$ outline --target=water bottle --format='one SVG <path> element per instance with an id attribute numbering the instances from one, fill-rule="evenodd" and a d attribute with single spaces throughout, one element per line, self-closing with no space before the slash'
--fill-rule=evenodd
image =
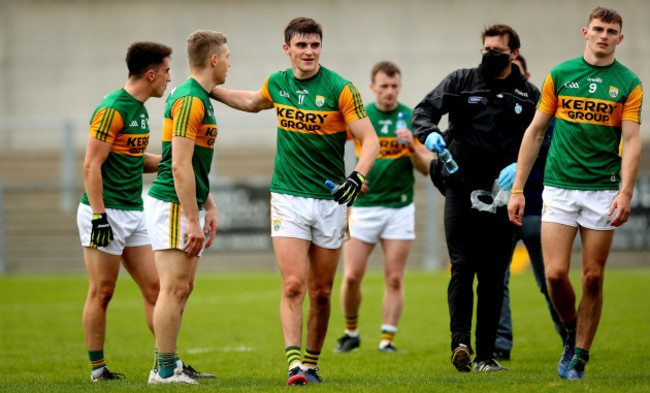
<path id="1" fill-rule="evenodd" d="M 448 149 L 444 148 L 440 153 L 438 153 L 439 158 L 443 161 L 448 172 L 451 174 L 457 171 L 458 170 L 458 166 Z"/>
<path id="2" fill-rule="evenodd" d="M 326 180 L 325 183 L 325 184 L 328 188 L 333 195 L 337 186 L 337 185 L 330 180 Z"/>
<path id="3" fill-rule="evenodd" d="M 407 112 L 399 112 L 397 116 L 396 126 L 396 130 L 402 129 L 406 129 L 407 128 L 406 119 L 405 121 L 406 113 Z M 399 144 L 403 144 L 404 142 L 403 140 L 397 139 L 397 143 Z"/>

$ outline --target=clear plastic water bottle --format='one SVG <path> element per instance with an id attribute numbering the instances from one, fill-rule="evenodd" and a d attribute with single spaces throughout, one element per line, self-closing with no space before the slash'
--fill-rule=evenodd
<path id="1" fill-rule="evenodd" d="M 440 153 L 438 153 L 439 158 L 443 161 L 448 172 L 451 174 L 457 171 L 458 170 L 458 166 L 448 149 L 444 148 Z"/>
<path id="2" fill-rule="evenodd" d="M 399 112 L 397 116 L 397 118 L 395 130 L 404 129 L 408 128 L 407 127 L 406 120 L 405 121 L 406 116 L 406 112 Z M 397 141 L 398 144 L 402 144 L 405 142 L 403 141 L 398 138 Z"/>

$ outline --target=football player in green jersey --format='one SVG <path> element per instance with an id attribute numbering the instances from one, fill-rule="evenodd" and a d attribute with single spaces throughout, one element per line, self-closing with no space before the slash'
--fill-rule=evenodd
<path id="1" fill-rule="evenodd" d="M 359 94 L 354 85 L 319 64 L 319 58 L 322 46 L 322 28 L 314 19 L 300 17 L 291 20 L 285 30 L 284 52 L 290 57 L 291 68 L 270 75 L 261 91 L 234 91 L 218 88 L 211 90 L 214 98 L 234 108 L 251 112 L 275 108 L 278 119 L 277 151 L 271 187 L 271 212 L 273 245 L 282 281 L 280 317 L 289 372 L 287 379 L 288 386 L 322 382 L 317 365 L 327 330 L 331 306 L 330 297 L 341 246 L 346 237 L 346 207 L 342 204 L 352 205 L 361 188 L 365 175 L 370 171 L 379 150 L 378 140 L 371 124 L 365 113 Z M 343 155 L 348 125 L 354 136 L 361 141 L 359 160 L 352 174 L 345 179 Z M 302 304 L 308 292 L 310 305 L 308 315 L 305 353 L 301 360 Z M 333 195 L 325 185 L 326 180 L 340 182 Z"/>
<path id="2" fill-rule="evenodd" d="M 384 352 L 398 352 L 393 343 L 404 302 L 403 283 L 404 273 L 412 242 L 415 237 L 415 208 L 413 204 L 414 169 L 425 175 L 429 174 L 429 165 L 434 155 L 413 136 L 410 126 L 411 109 L 397 101 L 402 86 L 400 69 L 392 62 L 382 61 L 372 68 L 370 88 L 376 95 L 376 101 L 366 106 L 366 110 L 380 141 L 380 152 L 374 165 L 367 177 L 368 188 L 357 200 L 350 215 L 350 239 L 344 249 L 344 276 L 341 288 L 341 303 L 345 325 L 345 335 L 339 339 L 335 352 L 347 352 L 359 346 L 358 318 L 362 297 L 361 285 L 369 257 L 376 244 L 380 243 L 384 253 L 385 291 L 382 306 L 381 338 L 378 349 Z"/>
<path id="3" fill-rule="evenodd" d="M 640 159 L 640 115 L 643 95 L 641 83 L 637 76 L 615 59 L 615 49 L 623 40 L 621 16 L 613 9 L 598 7 L 590 13 L 587 26 L 582 31 L 586 43 L 583 56 L 560 64 L 552 69 L 543 86 L 541 99 L 535 115 L 523 138 L 519 154 L 516 176 L 508 209 L 510 220 L 520 226 L 525 202 L 522 191 L 549 123 L 554 115 L 556 119 L 545 171 L 542 218 L 542 246 L 549 293 L 554 306 L 567 328 L 567 337 L 557 370 L 560 377 L 571 380 L 584 379 L 584 371 L 602 311 L 604 271 L 616 227 L 623 225 L 629 219 L 631 202 Z M 581 239 L 582 251 L 581 280 L 582 296 L 576 311 L 576 294 L 569 278 L 572 246 L 578 231 Z"/>
<path id="4" fill-rule="evenodd" d="M 208 176 L 211 166 L 217 132 L 217 126 L 208 92 L 216 86 L 225 82 L 228 68 L 230 66 L 227 39 L 222 33 L 205 30 L 192 32 L 187 41 L 190 75 L 186 81 L 174 89 L 167 100 L 162 136 L 163 148 L 158 174 L 145 200 L 147 226 L 155 254 L 156 266 L 160 279 L 160 293 L 154 312 L 158 369 L 151 370 L 148 384 L 176 383 L 187 384 L 198 384 L 193 378 L 206 377 L 186 372 L 180 366 L 176 353 L 176 345 L 185 307 L 192 291 L 199 259 L 204 249 L 210 246 L 217 230 L 217 207 L 211 195 Z"/>
<path id="5" fill-rule="evenodd" d="M 140 288 L 143 296 L 147 323 L 153 333 L 153 311 L 159 292 L 159 283 L 154 261 L 154 257 L 144 222 L 142 191 L 142 172 L 156 172 L 160 156 L 145 153 L 149 138 L 148 115 L 144 104 L 150 97 L 162 97 L 170 78 L 169 60 L 172 50 L 169 46 L 151 42 L 135 42 L 128 48 L 126 59 L 129 75 L 124 87 L 107 95 L 95 112 L 91 121 L 84 166 L 85 191 L 78 209 L 77 221 L 89 279 L 89 289 L 83 312 L 83 326 L 92 369 L 91 381 L 122 379 L 122 374 L 112 372 L 107 368 L 103 353 L 106 327 L 106 311 L 115 288 L 121 262 Z"/>

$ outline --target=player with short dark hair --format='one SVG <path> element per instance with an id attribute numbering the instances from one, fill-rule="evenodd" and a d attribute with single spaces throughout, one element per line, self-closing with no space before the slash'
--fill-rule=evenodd
<path id="1" fill-rule="evenodd" d="M 89 279 L 88 293 L 83 312 L 83 322 L 85 338 L 92 369 L 91 381 L 122 379 L 124 374 L 109 372 L 104 356 L 104 346 L 106 326 L 106 310 L 114 292 L 121 261 L 142 292 L 147 323 L 153 334 L 153 311 L 159 291 L 159 283 L 154 262 L 154 258 L 144 220 L 142 195 L 142 172 L 156 172 L 160 156 L 146 153 L 150 133 L 148 112 L 143 104 L 151 97 L 162 97 L 170 78 L 169 60 L 173 50 L 168 46 L 152 42 L 135 42 L 128 49 L 126 59 L 129 72 L 128 80 L 122 88 L 107 95 L 96 109 L 91 119 L 86 154 L 83 167 L 85 190 L 78 208 L 77 223 Z"/>
<path id="2" fill-rule="evenodd" d="M 284 31 L 285 41 L 282 47 L 291 60 L 291 68 L 270 75 L 260 91 L 233 91 L 220 88 L 213 89 L 212 94 L 214 98 L 236 109 L 253 112 L 275 108 L 278 119 L 277 151 L 271 185 L 271 230 L 274 249 L 282 281 L 280 316 L 289 371 L 287 379 L 288 386 L 322 382 L 317 365 L 327 330 L 331 306 L 331 291 L 342 244 L 347 238 L 347 207 L 353 204 L 361 188 L 363 181 L 373 164 L 379 148 L 377 138 L 364 110 L 360 95 L 354 85 L 337 74 L 319 64 L 322 42 L 322 30 L 319 24 L 311 18 L 299 17 L 290 21 Z M 346 178 L 343 157 L 347 126 L 361 142 L 360 157 L 354 171 Z M 307 332 L 305 354 L 301 359 L 302 315 L 302 304 L 308 292 L 310 305 L 307 320 Z M 331 192 L 326 186 L 327 179 L 338 183 Z"/>

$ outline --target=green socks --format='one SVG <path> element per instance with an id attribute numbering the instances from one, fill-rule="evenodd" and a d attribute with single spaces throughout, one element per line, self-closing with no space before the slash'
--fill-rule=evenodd
<path id="1" fill-rule="evenodd" d="M 103 348 L 102 350 L 94 351 L 88 351 L 91 366 L 93 371 L 101 368 L 106 366 L 106 365 L 104 357 Z"/>

